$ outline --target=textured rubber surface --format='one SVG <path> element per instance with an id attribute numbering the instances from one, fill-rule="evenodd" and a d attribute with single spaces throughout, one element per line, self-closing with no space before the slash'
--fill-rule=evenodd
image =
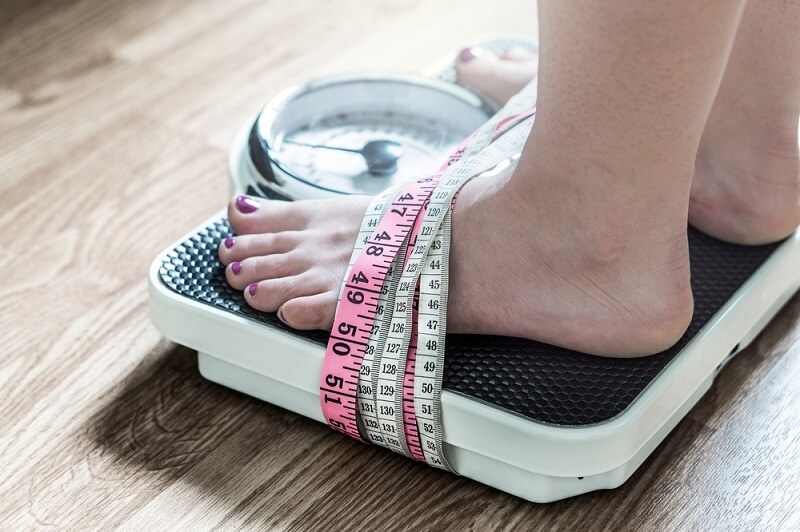
<path id="1" fill-rule="evenodd" d="M 684 337 L 672 348 L 662 353 L 639 359 L 619 359 L 590 356 L 535 342 L 515 338 L 468 335 L 448 335 L 444 383 L 445 389 L 503 408 L 542 423 L 571 426 L 592 424 L 608 420 L 624 410 L 778 246 L 743 247 L 724 243 L 690 229 L 689 233 L 692 279 L 695 301 L 694 319 Z M 328 334 L 321 332 L 306 334 L 293 331 L 279 322 L 274 314 L 260 313 L 247 306 L 240 292 L 233 289 L 226 282 L 222 265 L 218 262 L 216 254 L 220 240 L 231 234 L 227 221 L 223 218 L 197 233 L 169 252 L 160 269 L 160 275 L 165 284 L 177 293 L 278 329 L 314 340 L 324 346 Z"/>

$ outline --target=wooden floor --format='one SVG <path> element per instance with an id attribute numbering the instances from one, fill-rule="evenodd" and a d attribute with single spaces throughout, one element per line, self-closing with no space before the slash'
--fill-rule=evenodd
<path id="1" fill-rule="evenodd" d="M 172 241 L 223 206 L 227 198 L 226 149 L 236 129 L 281 87 L 326 73 L 371 70 L 419 71 L 469 39 L 487 32 L 534 32 L 535 22 L 532 1 L 358 0 L 138 0 L 3 0 L 0 11 L 0 332 L 0 530 L 125 529 L 140 530 L 280 529 L 297 530 L 502 529 L 779 530 L 800 529 L 800 298 L 795 297 L 753 345 L 725 370 L 712 390 L 623 488 L 546 505 L 531 504 L 466 479 L 435 471 L 381 450 L 354 443 L 316 423 L 210 383 L 199 377 L 193 352 L 162 339 L 148 320 L 146 282 L 147 263 Z M 399 486 L 397 494 L 371 490 L 378 480 L 389 478 Z"/>

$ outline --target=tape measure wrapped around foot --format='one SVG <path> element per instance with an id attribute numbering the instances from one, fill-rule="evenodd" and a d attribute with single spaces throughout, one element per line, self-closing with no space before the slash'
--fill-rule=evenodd
<path id="1" fill-rule="evenodd" d="M 440 399 L 444 365 L 451 212 L 458 192 L 465 183 L 520 153 L 534 119 L 536 88 L 535 81 L 516 96 L 489 121 L 467 138 L 447 159 L 437 174 L 389 189 L 375 198 L 365 213 L 341 289 L 320 379 L 320 401 L 325 420 L 332 428 L 359 440 L 380 445 L 433 466 L 453 471 L 444 457 Z"/>

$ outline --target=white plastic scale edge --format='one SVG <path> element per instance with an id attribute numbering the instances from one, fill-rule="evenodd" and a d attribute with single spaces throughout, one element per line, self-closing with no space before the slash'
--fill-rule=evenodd
<path id="1" fill-rule="evenodd" d="M 441 393 L 446 457 L 457 473 L 533 502 L 549 502 L 600 489 L 609 489 L 621 486 L 707 391 L 717 373 L 735 355 L 745 349 L 800 287 L 800 230 L 777 249 L 708 322 L 626 410 L 611 420 L 590 426 L 562 427 L 542 424 L 476 400 L 445 390 Z M 153 261 L 149 274 L 149 300 L 152 321 L 163 335 L 177 343 L 198 350 L 199 372 L 207 379 L 324 423 L 319 402 L 319 379 L 325 347 L 176 293 L 162 282 L 159 271 L 168 251 L 224 215 L 220 213 L 184 236 Z M 248 184 L 263 183 L 246 152 L 251 121 L 237 135 L 228 158 L 233 192 L 243 192 Z M 504 40 L 507 36 L 488 36 L 477 44 Z M 307 195 L 307 191 L 297 191 L 298 196 Z"/>
<path id="2" fill-rule="evenodd" d="M 609 421 L 585 427 L 563 427 L 541 424 L 493 406 L 446 390 L 442 394 L 442 412 L 446 458 L 457 473 L 534 502 L 549 502 L 599 489 L 614 488 L 623 484 L 710 387 L 716 374 L 731 357 L 747 346 L 800 286 L 800 231 L 784 242 L 625 411 Z M 186 235 L 153 261 L 149 274 L 150 310 L 153 323 L 164 336 L 177 343 L 198 350 L 199 372 L 207 379 L 316 420 L 323 422 L 319 400 L 319 379 L 325 347 L 173 292 L 161 280 L 159 269 L 168 251 L 220 217 L 221 213 Z"/>

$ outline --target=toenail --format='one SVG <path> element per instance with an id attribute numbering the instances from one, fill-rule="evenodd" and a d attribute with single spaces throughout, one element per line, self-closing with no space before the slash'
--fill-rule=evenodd
<path id="1" fill-rule="evenodd" d="M 248 214 L 254 212 L 258 209 L 259 203 L 255 200 L 247 196 L 241 195 L 236 198 L 236 207 L 241 213 Z"/>
<path id="2" fill-rule="evenodd" d="M 231 269 L 233 273 L 233 274 L 237 275 L 240 273 L 241 269 L 241 263 L 239 262 L 232 262 L 231 265 Z"/>
<path id="3" fill-rule="evenodd" d="M 258 286 L 257 283 L 253 283 L 248 286 L 248 291 L 251 296 L 255 296 L 257 289 Z"/>
<path id="4" fill-rule="evenodd" d="M 232 237 L 226 237 L 224 241 L 224 246 L 229 249 L 232 248 L 235 242 L 235 239 Z"/>
<path id="5" fill-rule="evenodd" d="M 282 322 L 286 323 L 286 320 L 283 314 L 283 310 L 282 307 L 280 307 L 277 312 L 277 316 Z"/>
<path id="6" fill-rule="evenodd" d="M 474 59 L 476 56 L 472 49 L 473 48 L 465 48 L 460 51 L 459 56 L 459 60 L 462 62 L 468 62 Z"/>

